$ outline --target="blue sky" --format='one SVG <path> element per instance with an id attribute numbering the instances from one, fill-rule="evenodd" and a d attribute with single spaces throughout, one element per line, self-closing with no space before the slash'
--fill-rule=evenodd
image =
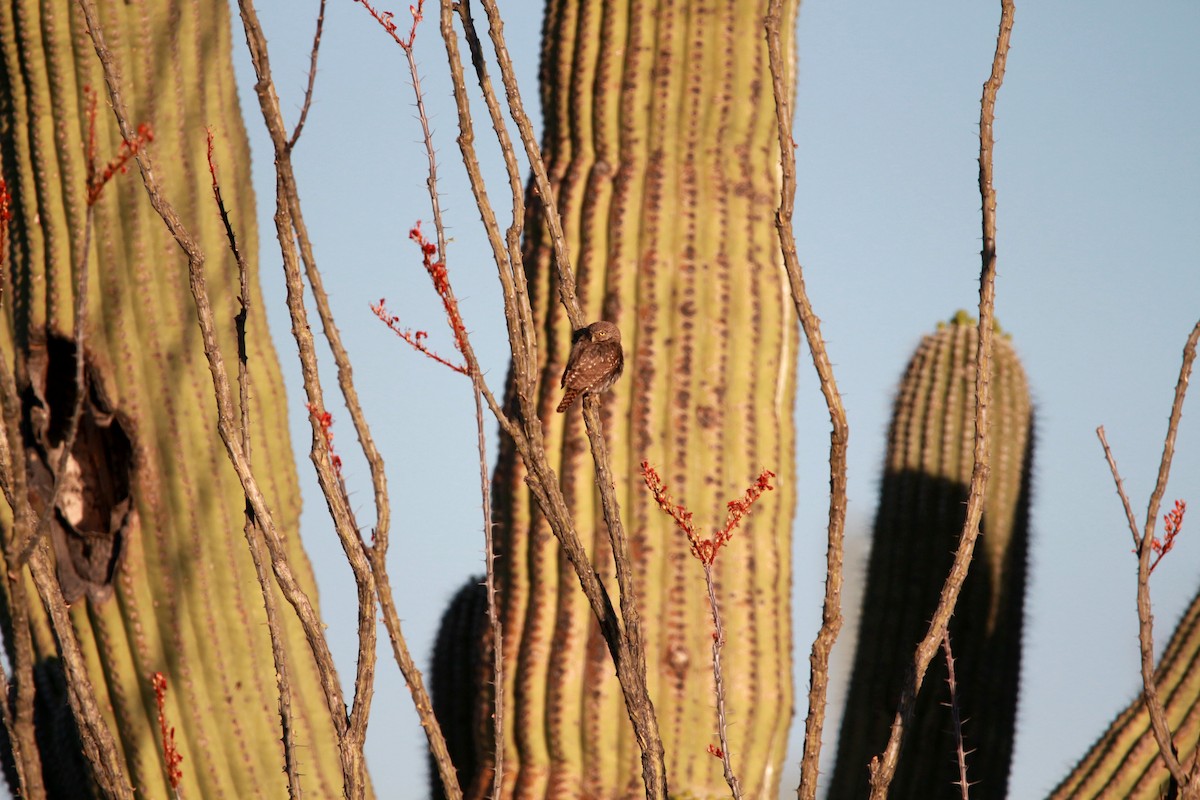
<path id="1" fill-rule="evenodd" d="M 997 108 L 995 170 L 999 209 L 997 315 L 1025 363 L 1037 410 L 1031 566 L 1012 798 L 1038 797 L 1049 791 L 1138 688 L 1134 569 L 1128 530 L 1093 430 L 1104 423 L 1139 517 L 1153 484 L 1183 343 L 1200 314 L 1200 158 L 1197 154 L 1200 6 L 1193 3 L 1019 3 L 1008 70 Z M 799 17 L 797 238 L 805 275 L 837 372 L 851 425 L 848 604 L 861 585 L 893 391 L 919 337 L 960 308 L 976 306 L 980 246 L 977 174 L 979 95 L 993 51 L 1000 4 L 805 1 Z M 466 380 L 408 351 L 369 313 L 368 304 L 386 296 L 390 309 L 449 352 L 441 311 L 406 233 L 416 219 L 429 219 L 422 150 L 402 53 L 357 4 L 330 2 L 314 105 L 295 157 L 306 218 L 374 434 L 387 462 L 395 522 L 390 569 L 410 645 L 425 664 L 440 613 L 457 587 L 483 564 L 472 402 Z M 305 494 L 304 538 L 317 569 L 324 613 L 344 677 L 350 678 L 355 647 L 352 580 L 326 516 L 305 451 L 309 437 L 286 320 L 273 224 L 271 155 L 254 97 L 247 56 L 238 52 L 239 83 L 252 142 L 267 310 L 290 384 L 293 438 Z M 435 18 L 419 29 L 417 52 L 440 154 L 443 203 L 451 226 L 448 262 L 467 322 L 493 388 L 500 389 L 507 367 L 498 285 L 454 144 L 456 125 Z M 800 354 L 794 599 L 797 702 L 807 690 L 807 653 L 821 613 L 826 498 L 827 419 L 806 349 Z M 384 645 L 367 754 L 380 797 L 424 797 L 425 744 L 406 690 Z M 306 77 L 316 1 L 261 0 L 284 113 L 296 119 Z M 1197 587 L 1200 545 L 1188 519 L 1182 539 L 1152 581 L 1160 647 Z M 540 4 L 506 3 L 506 29 L 529 106 L 535 108 Z M 1200 505 L 1200 435 L 1190 398 L 1167 496 Z M 373 518 L 366 466 L 355 455 L 348 417 L 331 403 L 339 448 L 361 520 Z M 804 712 L 798 706 L 783 793 L 794 794 Z M 854 632 L 848 625 L 836 659 L 847 665 Z"/>

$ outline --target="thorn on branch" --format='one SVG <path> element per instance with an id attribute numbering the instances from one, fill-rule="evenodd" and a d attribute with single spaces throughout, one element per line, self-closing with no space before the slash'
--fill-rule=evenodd
<path id="1" fill-rule="evenodd" d="M 214 157 L 214 132 L 210 126 L 206 129 L 207 137 L 207 161 L 212 183 L 213 193 L 220 217 L 224 226 L 231 251 L 241 269 L 245 268 L 244 260 L 237 243 L 236 237 L 228 211 L 224 203 L 218 179 Z M 244 290 L 241 299 L 242 311 L 239 317 L 242 327 L 239 345 L 239 355 L 244 358 L 244 317 L 245 309 L 248 299 Z"/>

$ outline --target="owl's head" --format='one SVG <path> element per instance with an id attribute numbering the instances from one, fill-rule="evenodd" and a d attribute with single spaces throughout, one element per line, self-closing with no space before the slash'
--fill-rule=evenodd
<path id="1" fill-rule="evenodd" d="M 598 321 L 588 325 L 588 330 L 593 341 L 598 342 L 621 342 L 621 337 L 619 327 L 615 323 L 608 321 Z"/>

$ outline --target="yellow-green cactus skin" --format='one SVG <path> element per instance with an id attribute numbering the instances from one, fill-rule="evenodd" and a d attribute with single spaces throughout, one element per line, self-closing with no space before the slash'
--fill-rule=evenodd
<path id="1" fill-rule="evenodd" d="M 111 573 L 85 560 L 63 586 L 76 601 L 70 611 L 97 698 L 138 798 L 171 797 L 164 767 L 151 674 L 161 671 L 167 679 L 165 715 L 182 756 L 182 796 L 197 798 L 283 797 L 287 791 L 275 673 L 261 595 L 243 531 L 244 496 L 216 431 L 216 406 L 188 282 L 187 261 L 148 201 L 136 164 L 115 172 L 98 193 L 87 248 L 88 144 L 94 132 L 97 167 L 102 171 L 123 149 L 96 53 L 75 0 L 15 0 L 0 7 L 0 157 L 13 211 L 0 312 L 0 348 L 27 388 L 42 375 L 73 388 L 73 358 L 44 361 L 44 346 L 72 339 L 78 264 L 88 263 L 86 347 L 91 412 L 102 423 L 110 412 L 128 438 L 128 453 L 109 452 L 113 476 L 127 469 L 129 502 L 110 524 L 123 537 Z M 151 151 L 164 192 L 206 251 L 206 272 L 227 365 L 236 372 L 239 277 L 213 200 L 205 130 L 211 127 L 223 195 L 252 271 L 247 338 L 254 465 L 301 582 L 315 595 L 314 582 L 298 538 L 299 496 L 287 425 L 289 409 L 256 278 L 258 243 L 248 148 L 231 64 L 231 21 L 226 3 L 99 0 L 104 34 L 116 60 L 133 123 L 152 131 Z M 91 780 L 76 745 L 51 629 L 29 578 L 20 576 L 35 659 L 37 740 L 47 797 L 89 797 Z M 293 693 L 298 770 L 311 797 L 340 797 L 341 781 L 333 733 L 307 645 L 280 596 Z M 14 647 L 14 581 L 3 581 L 4 645 Z M 63 404 L 48 396 L 51 416 L 64 414 Z M 29 400 L 26 415 L 43 413 Z M 10 563 L 9 574 L 27 575 Z"/>

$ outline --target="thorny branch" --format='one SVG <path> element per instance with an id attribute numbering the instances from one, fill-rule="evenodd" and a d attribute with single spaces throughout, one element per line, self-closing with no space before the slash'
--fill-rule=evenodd
<path id="1" fill-rule="evenodd" d="M 37 745 L 33 716 L 34 712 L 33 652 L 25 576 L 17 567 L 17 543 L 30 538 L 35 528 L 34 515 L 28 499 L 25 470 L 15 468 L 13 454 L 22 452 L 20 428 L 20 404 L 14 377 L 4 353 L 0 348 L 0 406 L 3 412 L 0 433 L 0 487 L 12 512 L 13 525 L 3 544 L 5 571 L 11 605 L 11 641 L 7 642 L 13 679 L 11 695 L 8 686 L 1 687 L 0 708 L 12 751 L 12 763 L 17 779 L 17 788 L 28 797 L 40 797 L 45 795 L 40 755 Z M 0 300 L 7 281 L 8 225 L 12 218 L 11 199 L 6 182 L 0 176 Z"/>
<path id="2" fill-rule="evenodd" d="M 956 745 L 956 757 L 959 774 L 957 783 L 959 787 L 961 800 L 969 800 L 969 791 L 971 784 L 968 779 L 967 764 L 967 751 L 965 745 L 961 712 L 955 669 L 955 661 L 952 650 L 948 627 L 943 633 L 942 644 L 947 670 L 947 684 L 949 695 L 948 705 L 951 712 L 951 723 Z"/>
<path id="3" fill-rule="evenodd" d="M 1185 344 L 1179 376 L 1177 381 L 1155 487 L 1151 492 L 1144 527 L 1140 532 L 1102 425 L 1097 431 L 1133 536 L 1135 553 L 1138 557 L 1137 590 L 1138 632 L 1143 696 L 1153 735 L 1173 785 L 1185 799 L 1200 797 L 1200 782 L 1197 778 L 1200 762 L 1194 763 L 1189 771 L 1180 761 L 1154 675 L 1153 617 L 1149 589 L 1149 576 L 1157 561 L 1151 562 L 1155 539 L 1154 534 L 1159 510 L 1169 477 L 1182 410 L 1200 336 L 1200 322 L 1196 323 Z M 1176 535 L 1182 519 L 1182 509 L 1174 521 Z M 1167 514 L 1167 525 L 1171 525 L 1173 514 Z M 1159 553 L 1159 560 L 1165 552 L 1165 543 Z"/>
<path id="4" fill-rule="evenodd" d="M 301 134 L 311 106 L 314 91 L 317 68 L 318 56 L 323 29 L 327 0 L 320 0 L 314 36 L 310 56 L 310 67 L 304 99 L 299 118 L 287 145 L 289 151 L 294 149 Z"/>
<path id="5" fill-rule="evenodd" d="M 817 316 L 808 297 L 798 256 L 793 226 L 796 177 L 790 76 L 794 75 L 794 64 L 784 56 L 782 45 L 785 21 L 783 0 L 771 0 L 766 21 L 766 36 L 772 85 L 776 106 L 776 121 L 781 162 L 780 202 L 776 215 L 776 223 L 784 269 L 796 310 L 806 337 L 828 411 L 831 425 L 830 454 L 830 496 L 828 516 L 826 581 L 821 626 L 813 643 L 810 656 L 810 682 L 800 781 L 797 791 L 799 800 L 815 800 L 827 701 L 830 654 L 843 624 L 841 597 L 843 582 L 844 537 L 847 503 L 847 454 L 849 428 L 845 411 Z"/>
<path id="6" fill-rule="evenodd" d="M 996 263 L 996 198 L 993 180 L 994 119 L 996 98 L 1003 79 L 1014 19 L 1013 0 L 1001 0 L 1001 16 L 991 72 L 982 90 L 980 126 L 979 185 L 982 202 L 982 232 L 983 238 L 977 349 L 975 363 L 975 406 L 973 459 L 974 463 L 967 501 L 966 517 L 951 569 L 944 584 L 927 632 L 917 647 L 913 663 L 903 682 L 899 703 L 885 750 L 873 759 L 869 767 L 872 800 L 886 798 L 897 764 L 902 738 L 913 713 L 916 697 L 923 683 L 926 671 L 942 640 L 968 572 L 982 516 L 986 485 L 989 477 L 988 438 L 990 420 L 992 349 L 993 342 Z"/>
<path id="7" fill-rule="evenodd" d="M 263 534 L 257 523 L 251 506 L 246 503 L 244 533 L 262 595 L 275 669 L 284 758 L 284 771 L 288 778 L 289 798 L 295 800 L 301 796 L 300 777 L 296 757 L 295 722 L 292 713 L 290 675 L 284 646 L 282 626 L 271 579 L 265 564 L 260 538 Z M 238 356 L 238 382 L 240 417 L 240 439 L 248 467 L 252 469 L 248 361 L 246 329 L 250 307 L 249 268 L 237 242 L 232 222 L 222 197 L 213 154 L 214 135 L 209 128 L 207 156 L 215 202 L 226 233 L 228 244 L 238 266 L 240 310 L 236 317 Z"/>

